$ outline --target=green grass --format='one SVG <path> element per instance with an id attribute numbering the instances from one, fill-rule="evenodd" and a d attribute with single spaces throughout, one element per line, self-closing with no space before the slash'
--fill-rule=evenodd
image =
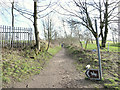
<path id="1" fill-rule="evenodd" d="M 111 41 L 107 41 L 106 46 L 106 48 L 100 50 L 103 51 L 108 51 L 108 42 L 109 42 L 109 51 L 112 52 L 120 52 L 120 48 L 119 50 L 120 46 L 120 43 L 113 44 L 112 41 Z M 92 43 L 88 43 L 87 46 L 88 51 L 89 50 L 96 49 L 97 51 L 97 46 L 95 42 L 95 40 L 93 44 Z M 83 44 L 83 48 L 85 48 L 85 44 L 86 43 L 82 42 Z M 101 43 L 101 41 L 98 42 Z"/>
<path id="2" fill-rule="evenodd" d="M 116 44 L 111 43 L 110 45 L 111 47 L 115 47 L 120 48 L 120 43 L 114 43 Z"/>
<path id="3" fill-rule="evenodd" d="M 57 46 L 53 48 L 49 48 L 48 51 L 50 54 L 55 55 L 59 50 L 60 52 L 61 47 L 59 46 Z"/>
<path id="4" fill-rule="evenodd" d="M 104 87 L 105 88 L 115 88 L 115 90 L 119 90 L 118 89 L 120 90 L 120 88 L 118 84 L 120 81 L 120 79 L 118 77 L 118 71 L 117 73 L 118 68 L 117 64 L 118 60 L 118 53 L 113 53 L 113 51 L 115 51 L 118 47 L 111 45 L 114 43 L 111 43 L 110 46 L 110 53 L 106 52 L 102 52 L 101 55 L 101 59 L 102 59 L 101 63 L 102 63 L 103 74 L 103 78 L 101 83 Z M 99 69 L 98 57 L 97 52 L 88 51 L 94 49 L 95 49 L 95 44 L 88 44 L 88 46 L 87 50 L 80 49 L 79 46 L 77 49 L 76 46 L 73 45 L 69 46 L 66 45 L 66 48 L 67 52 L 71 57 L 72 58 L 77 61 L 74 63 L 76 67 L 77 70 L 80 71 L 80 75 L 81 74 L 85 73 L 83 72 L 86 71 L 86 65 L 90 64 L 91 67 L 89 68 L 94 69 Z M 105 51 L 105 49 L 101 50 L 103 49 L 100 50 Z"/>
<path id="5" fill-rule="evenodd" d="M 4 53 L 9 53 L 7 54 L 3 54 L 3 59 L 2 57 L 3 61 L 2 68 L 3 68 L 2 70 L 3 74 L 2 72 L 3 75 L 2 80 L 4 84 L 3 83 L 3 87 L 7 84 L 8 84 L 13 80 L 15 82 L 19 82 L 24 80 L 28 78 L 32 75 L 34 75 L 39 74 L 41 70 L 45 64 L 45 63 L 49 61 L 52 57 L 50 54 L 54 55 L 62 48 L 59 46 L 57 46 L 53 48 L 49 48 L 48 52 L 50 53 L 44 52 L 38 52 L 36 55 L 36 50 L 32 49 L 25 49 L 21 51 L 17 50 L 18 49 L 14 50 L 9 50 L 5 49 Z"/>
<path id="6" fill-rule="evenodd" d="M 116 88 L 117 86 L 117 84 L 109 84 L 105 83 L 104 86 L 106 88 Z M 115 89 L 118 90 L 120 89 Z M 118 86 L 118 88 L 119 88 L 119 87 Z"/>
<path id="7" fill-rule="evenodd" d="M 87 49 L 92 50 L 93 49 L 97 49 L 97 48 L 96 44 L 92 44 L 88 43 L 87 45 Z M 83 44 L 83 48 L 85 48 L 85 44 Z"/>

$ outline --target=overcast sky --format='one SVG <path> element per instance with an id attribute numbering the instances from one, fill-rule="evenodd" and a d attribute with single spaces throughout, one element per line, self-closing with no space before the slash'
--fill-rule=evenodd
<path id="1" fill-rule="evenodd" d="M 13 0 L 0 0 L 0 5 L 3 7 L 0 7 L 0 11 L 5 15 L 0 14 L 0 25 L 6 25 L 11 26 L 11 2 Z M 15 18 L 15 26 L 18 27 L 29 27 L 33 28 L 33 23 L 29 20 L 20 15 L 17 11 L 14 10 Z M 33 6 L 34 2 L 33 4 L 33 0 L 15 0 L 16 4 L 14 4 L 19 6 L 19 7 L 24 9 L 25 7 L 28 11 L 33 12 L 33 8 L 34 10 Z M 67 16 L 62 16 L 57 13 L 55 13 L 51 15 L 52 19 L 53 19 L 53 23 L 55 23 L 56 30 L 57 28 L 58 30 L 61 29 L 62 25 L 61 18 L 65 18 Z M 70 2 L 71 0 L 41 0 L 43 1 L 39 0 L 38 1 L 38 6 L 40 6 L 38 9 L 39 10 L 41 10 L 45 8 L 46 7 L 41 7 L 41 6 L 48 5 L 50 1 L 52 2 L 57 1 L 57 2 L 61 2 L 64 7 L 64 3 L 68 1 Z M 68 13 L 66 12 L 62 9 L 59 9 L 61 8 L 57 6 L 57 4 L 53 6 L 45 11 L 39 14 L 42 16 L 45 16 L 43 15 L 49 12 L 53 9 L 55 9 L 61 13 Z M 43 38 L 43 34 L 44 36 L 41 22 L 42 19 L 38 19 L 38 29 L 40 33 L 40 37 Z M 67 33 L 71 33 L 68 31 L 70 31 L 67 25 L 66 27 Z M 108 38 L 112 38 L 111 37 L 110 33 Z M 72 9 L 76 9 L 75 7 L 73 8 L 72 6 Z M 62 35 L 64 34 L 62 33 L 61 33 Z M 96 14 L 98 13 L 93 13 Z M 81 28 L 83 28 L 82 26 Z"/>

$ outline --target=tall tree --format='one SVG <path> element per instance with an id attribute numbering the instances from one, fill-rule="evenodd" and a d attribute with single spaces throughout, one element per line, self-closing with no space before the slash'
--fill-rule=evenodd
<path id="1" fill-rule="evenodd" d="M 12 40 L 11 45 L 13 49 L 13 47 L 14 35 L 14 0 L 13 1 L 12 3 L 11 1 L 12 8 L 11 8 L 12 20 Z"/>
<path id="2" fill-rule="evenodd" d="M 73 22 L 77 24 L 80 24 L 84 26 L 89 30 L 90 30 L 94 37 L 97 38 L 96 29 L 95 31 L 94 24 L 94 18 L 96 18 L 101 21 L 99 23 L 100 28 L 100 32 L 99 36 L 101 36 L 102 40 L 101 47 L 105 47 L 108 33 L 109 29 L 108 31 L 108 25 L 111 23 L 115 23 L 113 22 L 116 17 L 118 14 L 119 13 L 115 13 L 115 11 L 118 7 L 118 5 L 120 2 L 119 0 L 111 2 L 108 0 L 99 0 L 99 4 L 98 2 L 93 0 L 90 2 L 91 1 L 81 0 L 71 0 L 74 2 L 70 2 L 66 4 L 67 7 L 64 6 L 64 8 L 60 3 L 60 7 L 66 11 L 68 13 L 62 15 L 72 16 L 76 18 L 76 17 L 79 18 L 76 22 L 76 20 L 72 20 L 71 23 Z M 60 12 L 56 11 L 57 12 L 61 14 Z M 73 8 L 74 7 L 76 8 Z"/>
<path id="3" fill-rule="evenodd" d="M 51 3 L 51 1 L 46 5 L 36 5 L 38 4 L 38 0 L 34 0 L 34 12 L 32 12 L 24 8 L 19 7 L 19 5 L 16 6 L 18 7 L 13 8 L 17 11 L 23 16 L 31 21 L 32 21 L 34 28 L 35 36 L 35 40 L 36 42 L 35 47 L 38 49 L 40 49 L 39 36 L 39 32 L 37 26 L 37 19 L 40 19 L 47 16 L 48 15 L 54 10 L 52 9 L 48 11 L 47 10 L 48 8 L 53 6 L 56 5 L 56 2 Z M 39 7 L 43 8 L 40 10 L 38 10 L 38 6 Z M 43 12 L 46 13 L 42 15 L 41 13 Z M 33 16 L 33 20 L 32 18 Z M 45 12 L 46 11 L 48 12 Z"/>
<path id="4" fill-rule="evenodd" d="M 36 46 L 39 51 L 40 49 L 40 45 L 39 38 L 39 34 L 37 26 L 37 1 L 34 1 L 34 16 L 33 14 L 34 20 L 34 28 L 35 34 Z"/>
<path id="5" fill-rule="evenodd" d="M 66 20 L 62 19 L 62 23 L 64 31 L 65 37 L 67 38 L 68 37 L 65 27 L 65 21 Z"/>
<path id="6" fill-rule="evenodd" d="M 52 17 L 51 19 L 49 14 L 48 17 L 42 21 L 44 30 L 45 39 L 49 40 L 48 41 L 48 46 L 46 50 L 47 51 L 48 51 L 52 38 L 54 37 L 56 32 L 55 32 L 54 28 L 54 24 L 52 20 Z"/>

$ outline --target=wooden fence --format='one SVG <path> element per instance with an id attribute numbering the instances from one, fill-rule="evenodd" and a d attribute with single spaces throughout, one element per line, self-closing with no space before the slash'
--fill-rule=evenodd
<path id="1" fill-rule="evenodd" d="M 0 40 L 2 44 L 2 47 L 10 47 L 19 48 L 29 45 L 33 44 L 32 43 L 32 28 L 28 28 L 18 27 L 14 27 L 13 30 L 11 26 L 0 26 Z"/>

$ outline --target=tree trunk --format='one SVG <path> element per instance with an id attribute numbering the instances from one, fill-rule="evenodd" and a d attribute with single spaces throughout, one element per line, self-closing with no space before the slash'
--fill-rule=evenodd
<path id="1" fill-rule="evenodd" d="M 104 45 L 104 38 L 103 34 L 104 22 L 102 20 L 102 15 L 101 4 L 101 0 L 99 3 L 100 11 L 99 9 L 100 17 L 100 35 L 102 39 L 101 46 L 100 45 L 101 48 L 104 47 L 105 43 Z"/>
<path id="2" fill-rule="evenodd" d="M 79 41 L 80 43 L 81 48 L 83 49 L 83 46 L 81 41 Z"/>
<path id="3" fill-rule="evenodd" d="M 48 50 L 50 45 L 51 33 L 50 35 L 51 31 L 50 33 L 51 29 L 51 19 L 50 21 L 48 16 L 48 46 L 46 50 L 47 52 Z"/>
<path id="4" fill-rule="evenodd" d="M 101 44 L 101 48 L 104 48 L 106 46 L 106 42 L 105 38 L 103 38 Z"/>
<path id="5" fill-rule="evenodd" d="M 81 41 L 81 37 L 79 33 L 79 30 L 78 32 L 79 40 L 81 48 L 83 49 L 83 46 Z"/>
<path id="6" fill-rule="evenodd" d="M 39 36 L 39 34 L 37 26 L 37 2 L 34 2 L 34 27 L 35 35 L 36 45 L 34 46 L 36 46 L 39 51 L 40 49 Z"/>
<path id="7" fill-rule="evenodd" d="M 101 47 L 104 48 L 106 47 L 107 36 L 108 30 L 106 28 L 104 33 L 105 35 L 102 40 L 102 44 Z"/>
<path id="8" fill-rule="evenodd" d="M 14 36 L 14 10 L 13 12 L 14 6 L 14 0 L 12 3 L 12 7 L 11 11 L 12 15 L 12 36 L 11 47 L 13 48 Z"/>
<path id="9" fill-rule="evenodd" d="M 48 51 L 50 44 L 50 39 L 48 39 L 48 46 L 46 50 L 47 51 Z"/>
<path id="10" fill-rule="evenodd" d="M 62 20 L 63 24 L 64 32 L 66 38 L 67 38 L 67 34 L 65 28 L 64 22 L 66 21 Z"/>
<path id="11" fill-rule="evenodd" d="M 87 45 L 89 40 L 88 39 L 86 40 L 85 49 L 87 49 Z"/>
<path id="12" fill-rule="evenodd" d="M 106 44 L 107 37 L 108 31 L 108 0 L 106 0 L 105 7 L 105 12 L 104 16 L 105 22 L 105 26 L 104 37 L 102 39 L 102 43 L 101 47 L 105 48 Z"/>
<path id="13" fill-rule="evenodd" d="M 113 31 L 112 33 L 112 37 L 114 45 L 115 44 L 114 37 Z"/>
<path id="14" fill-rule="evenodd" d="M 48 47 L 47 48 L 46 51 L 48 51 L 50 45 L 50 31 L 48 27 Z M 49 22 L 48 22 L 49 23 Z M 48 25 L 49 25 L 49 24 Z"/>
<path id="15" fill-rule="evenodd" d="M 91 39 L 91 43 L 93 44 L 93 39 Z"/>

